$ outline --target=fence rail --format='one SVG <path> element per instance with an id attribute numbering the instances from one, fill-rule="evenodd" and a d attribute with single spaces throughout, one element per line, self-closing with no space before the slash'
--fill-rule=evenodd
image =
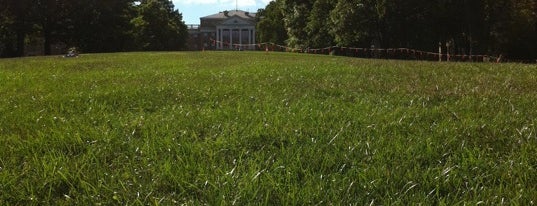
<path id="1" fill-rule="evenodd" d="M 269 42 L 254 44 L 231 44 L 228 42 L 223 42 L 212 40 L 213 45 L 222 44 L 224 47 L 233 48 L 237 50 L 242 50 L 254 47 L 258 50 L 269 52 L 287 52 L 304 53 L 326 55 L 333 55 L 354 57 L 363 58 L 392 59 L 413 60 L 436 61 L 453 61 L 476 62 L 500 62 L 503 60 L 501 54 L 500 56 L 478 55 L 466 55 L 454 54 L 431 52 L 407 48 L 365 48 L 349 47 L 333 46 L 329 47 L 312 49 L 312 48 L 301 49 L 293 48 Z"/>

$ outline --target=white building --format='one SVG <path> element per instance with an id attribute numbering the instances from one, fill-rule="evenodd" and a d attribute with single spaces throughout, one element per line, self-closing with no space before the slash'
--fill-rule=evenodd
<path id="1" fill-rule="evenodd" d="M 201 25 L 189 25 L 190 40 L 189 45 L 190 49 L 197 50 L 205 49 L 228 50 L 246 49 L 253 50 L 255 49 L 256 40 L 255 35 L 256 37 L 256 13 L 252 13 L 240 10 L 234 10 L 230 11 L 225 11 L 215 14 L 203 17 L 200 18 Z"/>

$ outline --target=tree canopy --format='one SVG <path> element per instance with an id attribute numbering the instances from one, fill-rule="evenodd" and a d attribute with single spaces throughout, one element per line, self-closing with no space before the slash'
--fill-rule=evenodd
<path id="1" fill-rule="evenodd" d="M 77 47 L 84 52 L 107 52 L 141 50 L 179 50 L 184 49 L 188 37 L 187 28 L 182 19 L 182 15 L 169 0 L 108 0 L 104 1 L 86 0 L 71 1 L 67 0 L 0 0 L 0 52 L 0 56 L 7 57 L 24 56 L 27 43 L 37 39 L 41 42 L 43 54 L 51 54 L 53 44 L 62 43 L 70 47 Z"/>
<path id="2" fill-rule="evenodd" d="M 172 2 L 167 0 L 142 0 L 137 10 L 138 14 L 132 21 L 135 28 L 135 35 L 138 45 L 144 50 L 176 50 L 181 49 L 185 45 L 188 34 L 186 25 L 182 21 L 182 14 L 175 10 Z"/>
<path id="3" fill-rule="evenodd" d="M 282 9 L 281 7 L 282 5 L 281 1 L 272 1 L 267 5 L 265 9 L 259 9 L 257 15 L 256 14 L 258 41 L 263 42 L 271 42 L 279 44 L 284 44 L 287 39 L 288 39 L 288 35 L 284 25 Z"/>
<path id="4" fill-rule="evenodd" d="M 474 54 L 503 55 L 511 59 L 530 60 L 537 60 L 537 2 L 533 0 L 462 0 L 458 1 L 446 0 L 294 0 L 275 0 L 260 14 L 262 21 L 258 24 L 260 36 L 273 31 L 282 30 L 287 32 L 288 37 L 285 42 L 289 47 L 306 48 L 310 47 L 317 48 L 327 46 L 331 44 L 342 46 L 367 47 L 374 45 L 378 48 L 399 48 L 403 47 L 430 51 L 434 51 L 440 41 L 444 45 L 449 42 L 451 54 Z M 266 22 L 273 22 L 270 27 L 266 27 Z"/>

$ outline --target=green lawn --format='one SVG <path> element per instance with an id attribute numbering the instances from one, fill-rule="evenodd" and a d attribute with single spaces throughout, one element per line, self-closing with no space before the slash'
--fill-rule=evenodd
<path id="1" fill-rule="evenodd" d="M 209 205 L 381 205 L 422 203 L 427 204 L 510 204 L 529 205 L 537 203 L 537 65 L 450 63 L 374 60 L 302 54 L 251 52 L 145 53 L 87 54 L 79 58 L 39 57 L 0 60 L 0 205 L 147 205 L 168 204 Z"/>

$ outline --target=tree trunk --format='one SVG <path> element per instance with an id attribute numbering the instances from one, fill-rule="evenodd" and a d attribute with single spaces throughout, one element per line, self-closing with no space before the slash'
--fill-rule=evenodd
<path id="1" fill-rule="evenodd" d="M 51 33 L 49 28 L 46 24 L 43 29 L 44 37 L 44 55 L 51 55 Z"/>
<path id="2" fill-rule="evenodd" d="M 17 31 L 16 51 L 15 54 L 17 57 L 21 57 L 24 56 L 25 48 L 25 43 L 26 33 L 22 31 Z"/>

